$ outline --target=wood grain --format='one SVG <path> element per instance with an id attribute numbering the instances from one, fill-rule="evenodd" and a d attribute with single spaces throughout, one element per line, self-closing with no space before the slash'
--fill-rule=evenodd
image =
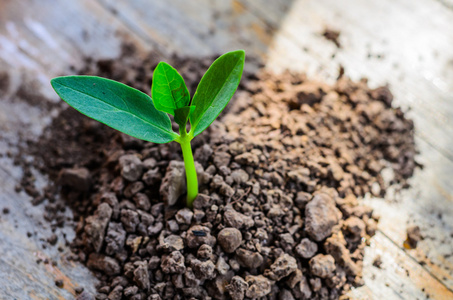
<path id="1" fill-rule="evenodd" d="M 11 84 L 8 91 L 0 96 L 0 154 L 15 150 L 12 146 L 18 142 L 18 132 L 25 130 L 30 137 L 36 137 L 51 118 L 38 107 L 10 98 L 23 81 L 36 84 L 37 91 L 56 101 L 48 83 L 49 78 L 69 71 L 69 65 L 79 65 L 86 56 L 109 58 L 118 56 L 123 40 L 134 43 L 140 50 L 153 51 L 163 57 L 176 53 L 181 55 L 198 56 L 217 54 L 243 47 L 249 56 L 259 57 L 270 70 L 279 71 L 287 68 L 308 73 L 312 77 L 331 82 L 336 78 L 340 64 L 345 67 L 347 75 L 355 79 L 367 76 L 371 85 L 389 84 L 395 96 L 395 104 L 411 110 L 407 113 L 415 121 L 419 159 L 426 167 L 415 174 L 409 190 L 388 199 L 365 199 L 381 216 L 378 233 L 365 257 L 365 286 L 348 294 L 355 299 L 423 299 L 422 287 L 434 299 L 453 299 L 453 250 L 451 244 L 453 229 L 453 162 L 453 91 L 453 12 L 450 1 L 422 0 L 414 2 L 407 0 L 338 1 L 262 0 L 194 0 L 190 2 L 179 0 L 153 1 L 136 0 L 132 1 L 88 0 L 63 2 L 47 0 L 5 1 L 0 3 L 0 71 L 9 71 Z M 93 276 L 82 266 L 69 264 L 61 254 L 51 249 L 43 249 L 40 239 L 26 238 L 27 231 L 37 231 L 43 236 L 50 235 L 49 229 L 39 224 L 43 214 L 42 208 L 31 206 L 27 196 L 13 191 L 22 171 L 4 155 L 0 159 L 0 207 L 8 206 L 12 213 L 0 216 L 0 252 L 9 254 L 0 259 L 0 279 L 7 278 L 9 286 L 0 285 L 0 294 L 21 299 L 31 298 L 32 294 L 45 295 L 50 299 L 69 298 L 73 290 L 70 284 L 80 284 L 89 290 L 94 291 Z M 425 237 L 415 250 L 403 249 L 407 224 L 419 224 Z M 341 50 L 321 36 L 326 27 L 340 30 Z M 50 270 L 48 265 L 36 264 L 36 254 L 58 261 L 58 270 Z M 57 289 L 53 282 L 59 276 L 66 279 L 68 290 Z M 384 268 L 379 270 L 371 265 L 376 254 L 383 256 Z M 70 229 L 65 228 L 69 239 L 73 236 Z M 17 219 L 25 221 L 16 228 Z M 38 184 L 45 182 L 45 178 L 40 178 Z"/>

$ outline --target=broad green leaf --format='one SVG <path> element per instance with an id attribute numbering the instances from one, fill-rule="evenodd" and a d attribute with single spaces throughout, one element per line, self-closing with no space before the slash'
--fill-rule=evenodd
<path id="1" fill-rule="evenodd" d="M 194 112 L 194 111 L 196 107 L 194 106 L 186 106 L 181 108 L 175 109 L 175 114 L 174 118 L 176 123 L 181 127 L 185 127 L 189 118 L 189 115 Z"/>
<path id="2" fill-rule="evenodd" d="M 196 106 L 195 111 L 190 115 L 191 131 L 194 137 L 206 129 L 217 117 L 229 102 L 236 90 L 239 84 L 244 66 L 245 52 L 242 50 L 237 50 L 225 54 L 219 57 L 209 68 L 202 78 L 191 103 Z"/>
<path id="3" fill-rule="evenodd" d="M 156 109 L 163 111 L 172 115 L 175 115 L 175 109 L 181 108 L 189 104 L 190 100 L 190 95 L 182 77 L 172 66 L 164 62 L 160 62 L 155 69 L 153 74 L 152 87 L 151 93 Z"/>
<path id="4" fill-rule="evenodd" d="M 167 114 L 158 110 L 154 107 L 152 99 L 148 95 L 121 83 L 111 80 L 94 76 L 66 76 L 64 77 L 58 77 L 51 80 L 52 86 L 60 97 L 70 105 L 83 114 L 124 133 L 140 139 L 156 143 L 166 143 L 174 140 L 178 135 L 172 131 L 171 122 Z"/>

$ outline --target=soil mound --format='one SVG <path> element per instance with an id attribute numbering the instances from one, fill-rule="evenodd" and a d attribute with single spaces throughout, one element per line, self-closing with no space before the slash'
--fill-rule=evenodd
<path id="1" fill-rule="evenodd" d="M 38 143 L 29 147 L 40 160 L 39 166 L 56 180 L 57 184 L 35 198 L 49 206 L 49 220 L 57 220 L 62 202 L 52 195 L 63 185 L 62 193 L 74 210 L 77 235 L 71 246 L 74 251 L 73 259 L 82 261 L 97 274 L 101 282 L 95 299 L 336 299 L 352 287 L 362 284 L 361 273 L 364 249 L 367 239 L 375 233 L 377 220 L 370 209 L 358 203 L 357 198 L 369 192 L 377 196 L 383 196 L 387 187 L 379 172 L 386 168 L 393 170 L 393 181 L 401 183 L 412 174 L 415 167 L 413 125 L 398 108 L 392 108 L 392 95 L 386 86 L 371 90 L 365 81 L 354 82 L 342 77 L 332 86 L 308 80 L 304 75 L 287 73 L 279 75 L 262 72 L 256 74 L 245 74 L 238 92 L 221 122 L 216 121 L 207 131 L 192 141 L 200 184 L 200 194 L 195 201 L 193 211 L 184 207 L 185 179 L 183 162 L 177 143 L 162 145 L 143 142 L 116 132 L 69 109 L 64 111 L 57 117 Z M 136 61 L 127 53 L 122 59 L 92 62 L 81 73 L 98 75 L 117 80 L 149 92 L 155 60 Z M 194 93 L 196 84 L 213 59 L 197 61 L 175 58 L 173 63 L 182 73 Z M 80 297 L 91 297 L 83 292 Z M 168 207 L 165 203 L 177 203 Z"/>

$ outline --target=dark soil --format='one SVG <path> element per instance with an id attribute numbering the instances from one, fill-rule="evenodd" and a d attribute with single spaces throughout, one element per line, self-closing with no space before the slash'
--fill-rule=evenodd
<path id="1" fill-rule="evenodd" d="M 341 44 L 339 40 L 340 35 L 340 31 L 335 30 L 328 28 L 326 28 L 322 34 L 326 39 L 334 43 L 335 44 L 337 48 L 341 48 Z"/>
<path id="2" fill-rule="evenodd" d="M 29 143 L 29 150 L 37 157 L 37 166 L 57 182 L 44 192 L 34 191 L 34 201 L 48 206 L 48 218 L 53 226 L 61 226 L 64 221 L 58 214 L 67 204 L 74 209 L 77 236 L 71 245 L 74 252 L 72 259 L 82 261 L 100 278 L 97 299 L 336 299 L 352 287 L 363 284 L 361 274 L 364 249 L 367 239 L 375 233 L 377 220 L 370 209 L 360 204 L 356 198 L 370 192 L 377 196 L 385 195 L 386 186 L 379 172 L 384 168 L 392 168 L 395 174 L 393 182 L 404 183 L 415 169 L 414 154 L 413 125 L 398 108 L 392 108 L 392 95 L 386 86 L 371 90 L 365 81 L 353 82 L 343 77 L 333 86 L 308 80 L 304 75 L 288 73 L 277 75 L 262 72 L 258 74 L 245 74 L 238 92 L 226 115 L 193 141 L 201 190 L 192 210 L 184 208 L 185 178 L 181 154 L 177 143 L 161 145 L 143 142 L 124 135 L 88 119 L 71 109 L 66 109 L 56 118 L 38 143 Z M 80 73 L 99 75 L 118 80 L 149 92 L 152 72 L 157 60 L 136 61 L 128 50 L 121 59 L 87 63 L 87 68 Z M 193 93 L 197 82 L 213 59 L 187 60 L 174 58 L 172 64 L 181 70 Z M 80 291 L 79 299 L 94 299 L 85 292 Z M 25 175 L 23 184 L 30 186 L 33 180 Z M 66 204 L 53 195 L 61 191 Z"/>

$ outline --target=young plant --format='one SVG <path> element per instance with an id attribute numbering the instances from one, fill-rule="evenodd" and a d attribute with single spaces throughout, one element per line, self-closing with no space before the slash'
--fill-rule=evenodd
<path id="1" fill-rule="evenodd" d="M 111 80 L 94 76 L 65 76 L 52 79 L 51 84 L 58 95 L 71 106 L 83 114 L 124 133 L 143 140 L 156 143 L 178 142 L 181 146 L 185 165 L 187 185 L 187 206 L 191 207 L 198 193 L 198 181 L 190 142 L 196 136 L 205 130 L 217 117 L 226 106 L 235 92 L 239 84 L 244 66 L 245 53 L 242 49 L 224 54 L 214 61 L 202 78 L 192 99 L 182 77 L 175 69 L 165 62 L 160 62 L 154 71 L 152 83 L 151 97 L 144 93 L 121 83 Z M 170 118 L 167 114 L 173 115 L 175 121 L 179 126 L 179 135 L 172 130 Z M 186 130 L 188 121 L 190 121 L 190 131 Z"/>

